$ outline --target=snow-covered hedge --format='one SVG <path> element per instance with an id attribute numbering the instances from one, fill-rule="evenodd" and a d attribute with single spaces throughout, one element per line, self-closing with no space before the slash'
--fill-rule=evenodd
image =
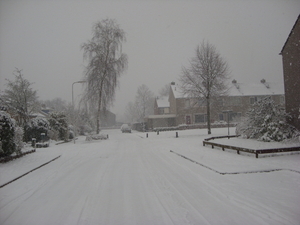
<path id="1" fill-rule="evenodd" d="M 24 128 L 25 130 L 25 141 L 27 142 L 32 140 L 32 138 L 36 138 L 36 141 L 39 142 L 44 138 L 48 139 L 48 137 L 49 123 L 47 119 L 43 118 L 32 118 L 31 121 L 26 124 Z M 46 136 L 42 136 L 43 132 L 45 135 Z"/>
<path id="2" fill-rule="evenodd" d="M 7 156 L 12 154 L 16 149 L 16 145 L 14 141 L 15 128 L 15 124 L 13 120 L 11 118 L 9 114 L 3 111 L 0 111 L 0 143 L 1 141 L 0 148 L 0 155 L 3 156 Z"/>
<path id="3" fill-rule="evenodd" d="M 281 141 L 292 138 L 299 135 L 299 131 L 295 130 L 297 129 L 286 122 L 288 115 L 281 106 L 275 104 L 271 98 L 266 98 L 262 100 L 255 103 L 247 113 L 245 118 L 238 124 L 236 130 L 236 134 L 239 135 L 246 137 L 244 138 L 256 139 L 267 142 L 274 141 L 280 142 Z"/>

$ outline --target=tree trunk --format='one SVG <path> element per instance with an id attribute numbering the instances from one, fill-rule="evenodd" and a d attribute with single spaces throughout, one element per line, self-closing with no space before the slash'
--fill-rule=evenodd
<path id="1" fill-rule="evenodd" d="M 210 116 L 211 118 L 210 113 L 210 99 L 208 96 L 206 100 L 207 104 L 207 124 L 208 134 L 211 134 L 211 125 Z"/>
<path id="2" fill-rule="evenodd" d="M 97 115 L 96 130 L 96 134 L 99 134 L 100 132 L 100 124 L 101 110 L 102 94 L 102 90 L 103 82 L 101 82 L 100 90 L 99 95 L 98 104 Z"/>

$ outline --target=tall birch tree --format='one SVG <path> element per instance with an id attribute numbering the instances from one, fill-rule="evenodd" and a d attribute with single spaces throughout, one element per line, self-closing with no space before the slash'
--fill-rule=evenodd
<path id="1" fill-rule="evenodd" d="M 122 43 L 125 42 L 125 33 L 119 26 L 115 20 L 109 19 L 104 19 L 93 26 L 92 34 L 93 36 L 91 40 L 81 45 L 81 47 L 84 53 L 84 57 L 88 62 L 85 73 L 86 87 L 85 89 L 84 100 L 96 108 L 96 132 L 100 133 L 100 116 L 101 112 L 111 105 L 115 98 L 115 91 L 118 84 L 118 79 L 127 67 L 127 55 L 122 52 Z"/>
<path id="2" fill-rule="evenodd" d="M 228 66 L 227 62 L 223 59 L 217 51 L 214 45 L 203 41 L 201 45 L 196 47 L 195 55 L 190 61 L 189 67 L 182 67 L 182 73 L 179 79 L 183 93 L 190 97 L 202 99 L 205 99 L 206 103 L 207 115 L 207 120 L 208 134 L 211 134 L 211 100 L 225 94 L 227 90 L 226 82 L 229 77 Z"/>

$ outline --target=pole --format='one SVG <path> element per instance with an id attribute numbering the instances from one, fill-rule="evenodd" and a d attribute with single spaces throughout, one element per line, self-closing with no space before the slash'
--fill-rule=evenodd
<path id="1" fill-rule="evenodd" d="M 72 105 L 74 108 L 74 95 L 73 90 L 74 84 L 77 82 L 73 82 L 72 85 Z"/>
<path id="2" fill-rule="evenodd" d="M 75 81 L 77 82 L 73 82 L 72 85 L 72 106 L 75 113 L 74 97 L 74 89 L 73 91 L 74 87 L 74 84 L 77 83 L 86 83 L 86 81 Z M 74 145 L 75 143 L 76 136 L 75 138 L 76 135 L 76 132 L 74 128 Z M 74 126 L 75 128 L 75 123 Z"/>
<path id="3" fill-rule="evenodd" d="M 72 104 L 74 108 L 74 93 L 73 88 L 74 90 L 74 84 L 79 83 L 86 83 L 86 81 L 75 81 L 77 82 L 73 82 L 72 85 Z"/>
<path id="4" fill-rule="evenodd" d="M 229 138 L 230 133 L 229 128 L 229 110 L 227 113 L 228 115 L 228 119 L 227 117 L 228 121 L 228 140 Z"/>

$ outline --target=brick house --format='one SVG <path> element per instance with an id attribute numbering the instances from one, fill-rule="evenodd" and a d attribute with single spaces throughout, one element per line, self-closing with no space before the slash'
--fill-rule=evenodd
<path id="1" fill-rule="evenodd" d="M 233 80 L 229 88 L 227 95 L 212 100 L 211 111 L 211 123 L 218 122 L 227 121 L 229 115 L 229 121 L 237 120 L 241 117 L 244 116 L 253 103 L 267 97 L 272 98 L 276 104 L 284 105 L 284 97 L 283 84 L 266 82 L 263 78 L 259 83 L 250 84 L 248 83 L 239 83 L 235 80 Z M 207 122 L 206 107 L 205 99 L 201 100 L 194 98 L 190 98 L 181 94 L 179 87 L 175 85 L 171 85 L 169 101 L 170 99 L 170 113 L 176 114 L 176 119 L 177 125 L 182 124 L 199 124 Z"/>
<path id="2" fill-rule="evenodd" d="M 290 124 L 294 126 L 300 131 L 300 15 L 299 15 L 285 43 L 280 53 L 282 56 L 283 70 L 284 80 L 285 96 L 286 104 L 285 102 L 286 112 L 291 115 L 291 119 L 289 121 Z"/>
<path id="3" fill-rule="evenodd" d="M 212 100 L 211 107 L 211 123 L 225 123 L 228 121 L 235 121 L 246 114 L 251 105 L 263 98 L 269 97 L 273 99 L 275 103 L 284 106 L 285 99 L 284 98 L 284 88 L 282 83 L 270 83 L 263 79 L 260 82 L 252 84 L 246 83 L 239 83 L 235 80 L 232 81 L 228 91 L 227 95 Z M 207 124 L 206 104 L 205 99 L 191 98 L 183 94 L 179 86 L 173 82 L 170 86 L 169 99 L 168 97 L 169 107 L 168 113 L 161 114 L 162 110 L 154 110 L 158 114 L 149 116 L 144 120 L 147 122 L 148 128 L 152 129 L 156 127 L 177 126 L 184 124 L 191 126 L 202 126 Z M 159 105 L 160 104 L 157 99 L 155 105 Z"/>

